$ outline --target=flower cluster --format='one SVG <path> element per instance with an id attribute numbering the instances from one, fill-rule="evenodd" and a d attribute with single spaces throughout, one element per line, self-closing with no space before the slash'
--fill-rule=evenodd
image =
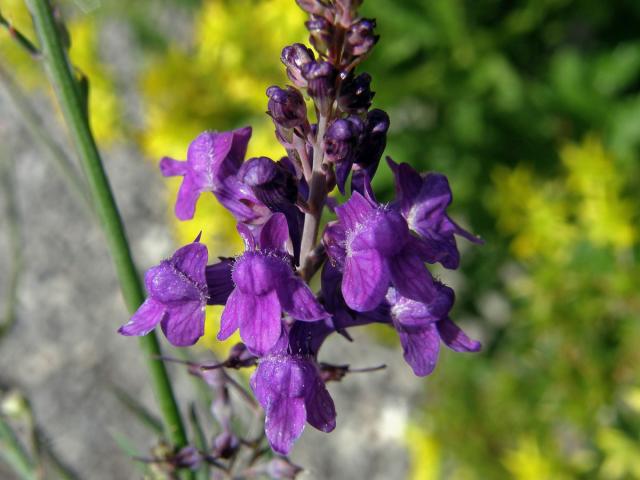
<path id="1" fill-rule="evenodd" d="M 218 339 L 225 340 L 237 331 L 257 367 L 249 383 L 266 416 L 265 433 L 274 451 L 286 455 L 307 424 L 329 433 L 336 425 L 336 410 L 324 382 L 345 375 L 318 363 L 318 352 L 326 337 L 337 332 L 348 338 L 350 327 L 383 322 L 397 331 L 406 360 L 417 376 L 429 375 L 435 367 L 441 342 L 455 351 L 479 351 L 479 343 L 468 338 L 448 316 L 454 302 L 454 291 L 433 278 L 426 264 L 439 264 L 453 270 L 460 264 L 455 235 L 477 243 L 481 241 L 461 228 L 446 214 L 453 197 L 446 177 L 436 173 L 420 174 L 408 165 L 386 158 L 395 178 L 396 199 L 388 204 L 379 203 L 370 186 L 385 149 L 390 120 L 384 111 L 372 108 L 371 76 L 354 71 L 376 44 L 375 21 L 357 16 L 358 0 L 296 0 L 311 17 L 306 24 L 314 51 L 299 43 L 283 48 L 281 59 L 291 84 L 267 88 L 268 112 L 274 123 L 275 135 L 287 154 L 277 161 L 266 157 L 244 159 L 252 130 L 247 127 L 228 132 L 204 132 L 188 148 L 186 162 L 163 157 L 159 165 L 164 176 L 183 176 L 174 212 L 182 220 L 192 219 L 199 196 L 209 191 L 237 218 L 237 229 L 246 244 L 244 253 L 233 259 L 223 258 L 209 266 L 207 247 L 197 239 L 149 271 L 144 279 L 150 296 L 120 332 L 125 335 L 145 335 L 159 323 L 169 342 L 177 346 L 193 345 L 203 334 L 206 304 L 224 305 Z M 309 285 L 309 281 L 321 271 L 321 289 L 316 295 Z M 336 189 L 350 197 L 340 205 L 330 194 Z M 320 229 L 323 212 L 335 213 L 335 219 Z"/>

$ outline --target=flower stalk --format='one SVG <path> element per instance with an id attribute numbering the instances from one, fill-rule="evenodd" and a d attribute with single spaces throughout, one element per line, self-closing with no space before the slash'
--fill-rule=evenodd
<path id="1" fill-rule="evenodd" d="M 122 221 L 95 141 L 90 128 L 86 107 L 86 101 L 72 72 L 52 8 L 48 0 L 26 0 L 31 12 L 38 37 L 45 66 L 88 182 L 90 193 L 99 217 L 114 263 L 124 299 L 128 310 L 133 313 L 144 301 L 144 293 L 139 276 L 134 264 Z M 159 358 L 161 353 L 157 338 L 153 333 L 140 338 L 140 346 L 146 359 L 151 378 L 151 384 L 163 418 L 167 437 L 176 449 L 183 447 L 188 443 L 184 427 L 165 365 Z"/>

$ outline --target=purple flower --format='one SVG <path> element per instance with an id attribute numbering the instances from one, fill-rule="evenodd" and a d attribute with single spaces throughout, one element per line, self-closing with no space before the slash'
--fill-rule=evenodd
<path id="1" fill-rule="evenodd" d="M 414 250 L 415 239 L 411 236 L 405 219 L 396 211 L 354 192 L 350 200 L 336 209 L 338 222 L 329 225 L 324 234 L 324 240 L 327 251 L 332 260 L 343 267 L 342 291 L 346 304 L 351 308 L 360 312 L 372 310 L 381 303 L 391 282 L 403 296 L 419 301 L 428 302 L 433 298 L 434 291 L 433 280 L 423 261 Z"/>
<path id="2" fill-rule="evenodd" d="M 421 257 L 426 261 L 432 263 L 440 262 L 445 268 L 456 269 L 459 265 L 459 255 L 454 234 L 462 236 L 472 242 L 482 245 L 483 241 L 460 227 L 446 214 L 446 210 L 452 201 L 452 195 L 447 178 L 443 174 L 431 173 L 422 176 L 406 163 L 398 164 L 389 158 L 386 158 L 395 176 L 397 197 L 394 207 L 399 210 L 408 223 L 410 229 L 417 233 L 422 241 L 417 244 Z"/>
<path id="3" fill-rule="evenodd" d="M 204 333 L 205 308 L 208 298 L 208 290 L 205 273 L 208 254 L 206 246 L 197 240 L 177 250 L 171 258 L 148 270 L 145 276 L 145 283 L 149 296 L 132 317 L 130 321 L 118 330 L 124 336 L 140 336 L 148 334 L 159 322 L 165 335 L 173 346 L 192 346 Z"/>
<path id="4" fill-rule="evenodd" d="M 305 65 L 315 60 L 315 57 L 312 50 L 300 43 L 296 43 L 286 47 L 282 50 L 281 57 L 281 61 L 286 67 L 287 75 L 293 84 L 301 88 L 306 88 L 308 84 L 302 73 L 302 70 Z"/>
<path id="5" fill-rule="evenodd" d="M 463 331 L 449 319 L 448 314 L 454 303 L 454 293 L 452 289 L 440 283 L 435 283 L 437 292 L 433 300 L 428 303 L 418 302 L 400 295 L 396 289 L 390 288 L 386 296 L 386 300 L 390 307 L 389 311 L 392 324 L 397 331 L 402 345 L 406 362 L 410 365 L 417 376 L 425 376 L 431 374 L 437 363 L 441 339 L 449 348 L 459 352 L 476 352 L 480 350 L 481 346 L 479 342 L 469 339 Z"/>
<path id="6" fill-rule="evenodd" d="M 247 127 L 228 132 L 203 132 L 189 145 L 186 163 L 165 156 L 160 162 L 160 168 L 164 176 L 184 176 L 183 181 L 179 190 L 175 210 L 176 216 L 183 221 L 193 217 L 197 201 L 203 192 L 212 192 L 220 202 L 240 221 L 251 222 L 265 215 L 266 210 L 253 195 L 248 187 L 240 182 L 236 175 L 243 161 L 251 134 L 251 127 Z"/>
<path id="7" fill-rule="evenodd" d="M 232 276 L 235 287 L 229 296 L 221 318 L 221 327 L 217 339 L 224 340 L 239 328 L 241 338 L 250 350 L 257 355 L 262 355 L 271 350 L 281 336 L 282 324 L 281 318 L 284 311 L 300 321 L 316 321 L 329 316 L 305 282 L 293 272 L 291 258 L 285 249 L 289 239 L 287 224 L 284 214 L 276 213 L 263 225 L 257 243 L 249 228 L 242 224 L 238 224 L 238 230 L 245 240 L 246 252 L 235 260 Z"/>
<path id="8" fill-rule="evenodd" d="M 331 330 L 321 322 L 309 323 L 295 322 L 292 327 L 286 327 L 272 352 L 261 359 L 257 368 L 251 379 L 251 386 L 258 401 L 266 412 L 265 432 L 273 451 L 284 455 L 288 454 L 294 443 L 300 436 L 307 422 L 319 431 L 330 432 L 336 427 L 336 413 L 334 404 L 321 378 L 310 339 L 323 339 Z"/>

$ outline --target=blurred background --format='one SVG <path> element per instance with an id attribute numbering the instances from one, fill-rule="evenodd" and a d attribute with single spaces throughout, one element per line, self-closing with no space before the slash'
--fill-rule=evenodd
<path id="1" fill-rule="evenodd" d="M 307 478 L 501 479 L 640 478 L 640 228 L 640 3 L 634 0 L 366 0 L 360 14 L 377 18 L 381 40 L 361 69 L 373 75 L 374 106 L 388 111 L 392 120 L 387 154 L 416 168 L 447 173 L 455 196 L 451 215 L 487 242 L 477 248 L 461 242 L 462 264 L 457 272 L 436 272 L 458 292 L 453 318 L 485 346 L 478 355 L 443 354 L 434 375 L 425 379 L 413 378 L 392 332 L 375 329 L 358 332 L 356 347 L 329 344 L 326 355 L 360 366 L 388 363 L 387 372 L 349 377 L 330 388 L 338 403 L 338 430 L 329 436 L 307 430 L 291 458 L 308 469 Z M 144 452 L 151 443 L 144 429 L 136 427 L 109 391 L 122 388 L 153 407 L 136 342 L 118 337 L 114 329 L 127 318 L 101 236 L 77 191 L 59 174 L 75 162 L 40 64 L 17 46 L 4 29 L 0 33 L 0 157 L 2 188 L 0 222 L 1 292 L 0 385 L 28 397 L 49 449 L 75 468 L 82 478 L 136 478 L 140 475 L 120 448 L 125 444 Z M 282 46 L 306 39 L 303 14 L 291 0 L 69 0 L 59 2 L 70 32 L 72 62 L 90 78 L 90 115 L 140 267 L 145 269 L 202 230 L 212 255 L 232 255 L 242 248 L 231 217 L 211 199 L 201 199 L 194 221 L 178 222 L 171 215 L 178 182 L 161 180 L 156 163 L 164 154 L 184 159 L 188 143 L 205 128 L 223 130 L 250 124 L 255 128 L 248 155 L 283 156 L 266 111 L 266 86 L 287 82 L 279 58 Z M 34 38 L 28 13 L 20 0 L 1 0 L 0 13 L 21 31 Z M 219 350 L 214 341 L 218 311 L 212 308 L 207 337 L 194 354 L 205 359 L 209 348 Z M 393 195 L 392 177 L 384 164 L 374 186 L 383 200 Z M 191 399 L 190 383 L 179 378 L 180 395 Z M 14 396 L 5 412 L 17 409 Z"/>

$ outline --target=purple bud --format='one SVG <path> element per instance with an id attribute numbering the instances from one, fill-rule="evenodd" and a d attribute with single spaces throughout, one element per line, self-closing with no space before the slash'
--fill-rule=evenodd
<path id="1" fill-rule="evenodd" d="M 309 21 L 305 22 L 305 25 L 310 33 L 309 41 L 318 52 L 326 55 L 331 47 L 333 42 L 332 41 L 334 37 L 334 28 L 332 24 L 324 18 L 315 16 Z"/>
<path id="2" fill-rule="evenodd" d="M 296 0 L 296 2 L 300 8 L 310 14 L 315 15 L 323 16 L 329 20 L 333 20 L 333 13 L 331 9 L 324 0 Z"/>
<path id="3" fill-rule="evenodd" d="M 292 204 L 296 201 L 298 192 L 296 180 L 292 173 L 278 162 L 278 163 L 267 157 L 258 157 L 250 159 L 244 163 L 239 172 L 239 177 L 243 183 L 250 186 L 255 196 L 271 209 L 275 211 L 280 211 L 284 204 Z"/>
<path id="4" fill-rule="evenodd" d="M 346 35 L 345 51 L 353 56 L 359 56 L 367 54 L 372 48 L 378 40 L 379 36 L 373 33 L 377 22 L 373 19 L 361 19 L 350 27 Z"/>
<path id="5" fill-rule="evenodd" d="M 353 23 L 353 19 L 357 16 L 357 11 L 358 7 L 362 4 L 362 0 L 335 0 L 334 4 L 336 11 L 335 19 L 335 23 L 346 29 Z"/>
<path id="6" fill-rule="evenodd" d="M 297 86 L 301 88 L 307 88 L 307 81 L 302 74 L 302 70 L 305 65 L 315 60 L 313 51 L 304 45 L 299 43 L 294 44 L 286 47 L 282 50 L 281 57 L 281 61 L 286 67 L 287 77 Z"/>
<path id="7" fill-rule="evenodd" d="M 347 78 L 341 87 L 338 99 L 339 108 L 346 113 L 355 114 L 360 114 L 366 112 L 371 105 L 374 94 L 370 89 L 371 76 L 367 73 L 363 73 L 355 77 L 351 76 Z"/>
<path id="8" fill-rule="evenodd" d="M 390 120 L 388 114 L 382 110 L 378 109 L 372 109 L 367 115 L 365 122 L 365 137 L 362 143 L 356 162 L 363 167 L 368 167 L 375 164 L 377 166 L 386 146 L 387 133 L 390 125 Z M 372 178 L 375 172 L 370 172 L 370 178 Z"/>
<path id="9" fill-rule="evenodd" d="M 324 144 L 326 157 L 329 162 L 341 162 L 347 160 L 353 156 L 357 148 L 364 129 L 364 125 L 361 119 L 356 116 L 351 116 L 347 118 L 335 120 L 328 128 L 324 138 Z"/>
<path id="10" fill-rule="evenodd" d="M 224 431 L 218 435 L 214 438 L 213 443 L 214 456 L 217 457 L 227 459 L 232 457 L 238 449 L 240 445 L 238 438 L 232 433 L 228 431 Z"/>
<path id="11" fill-rule="evenodd" d="M 323 61 L 307 63 L 303 68 L 302 72 L 304 77 L 308 83 L 308 93 L 314 100 L 321 114 L 326 114 L 331 106 L 335 95 L 335 87 L 337 76 L 337 71 L 331 63 Z"/>
<path id="12" fill-rule="evenodd" d="M 266 93 L 269 98 L 268 107 L 268 113 L 276 124 L 285 128 L 294 128 L 307 122 L 306 104 L 300 91 L 293 87 L 289 87 L 282 89 L 276 86 L 272 86 L 267 89 Z"/>
<path id="13" fill-rule="evenodd" d="M 171 463 L 177 468 L 186 468 L 192 470 L 197 470 L 202 462 L 203 458 L 201 453 L 193 446 L 187 446 L 180 449 L 175 456 L 171 459 Z"/>
<path id="14" fill-rule="evenodd" d="M 271 478 L 279 480 L 294 480 L 303 469 L 300 467 L 290 462 L 287 458 L 281 457 L 275 457 L 268 463 L 266 468 L 268 476 Z"/>

